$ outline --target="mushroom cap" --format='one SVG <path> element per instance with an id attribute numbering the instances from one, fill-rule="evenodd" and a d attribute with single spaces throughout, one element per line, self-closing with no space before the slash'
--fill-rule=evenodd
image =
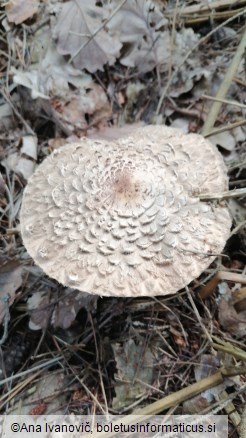
<path id="1" fill-rule="evenodd" d="M 180 130 L 163 126 L 148 126 L 139 129 L 130 137 L 111 142 L 83 138 L 77 143 L 69 144 L 55 151 L 38 167 L 25 188 L 20 216 L 22 238 L 27 251 L 44 272 L 64 285 L 104 296 L 139 296 L 162 295 L 175 293 L 201 274 L 222 250 L 230 232 L 231 220 L 227 207 L 222 203 L 200 202 L 199 193 L 216 193 L 227 189 L 228 183 L 225 166 L 222 157 L 215 147 L 201 136 L 196 134 L 183 134 Z"/>

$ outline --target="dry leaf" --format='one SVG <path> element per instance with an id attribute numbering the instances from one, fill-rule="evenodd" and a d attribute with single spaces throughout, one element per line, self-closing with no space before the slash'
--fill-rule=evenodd
<path id="1" fill-rule="evenodd" d="M 58 120 L 67 132 L 71 134 L 75 131 L 81 131 L 85 130 L 90 126 L 95 126 L 104 122 L 104 125 L 112 116 L 111 107 L 105 92 L 101 86 L 92 81 L 91 76 L 74 68 L 72 65 L 68 64 L 62 56 L 57 53 L 55 46 L 49 39 L 49 31 L 44 36 L 43 32 L 35 37 L 35 44 L 40 48 L 37 58 L 39 62 L 38 65 L 32 64 L 29 71 L 23 72 L 13 68 L 11 71 L 14 75 L 13 79 L 16 84 L 19 84 L 31 90 L 31 97 L 34 99 L 40 98 L 35 107 L 41 106 L 42 110 L 50 116 L 52 115 L 54 120 Z M 42 40 L 43 48 L 39 47 Z M 34 52 L 32 56 L 36 59 Z M 29 106 L 26 110 L 30 112 Z M 23 104 L 25 109 L 25 100 Z"/>
<path id="2" fill-rule="evenodd" d="M 221 296 L 220 300 L 218 304 L 219 314 L 219 321 L 222 327 L 228 332 L 233 335 L 240 338 L 245 336 L 246 330 L 246 311 L 242 311 L 238 313 L 237 312 L 234 307 L 234 300 L 230 289 L 227 283 L 224 282 L 219 285 L 219 289 Z"/>
<path id="3" fill-rule="evenodd" d="M 178 66 L 182 63 L 182 59 L 187 55 L 187 53 L 197 45 L 199 41 L 199 34 L 194 32 L 193 28 L 187 28 L 183 27 L 180 31 L 175 33 L 175 42 L 172 55 L 172 65 Z M 193 68 L 197 67 L 198 56 L 200 55 L 200 51 L 193 49 L 193 56 L 189 58 L 188 62 Z"/>
<path id="4" fill-rule="evenodd" d="M 68 384 L 68 380 L 63 370 L 50 371 L 45 370 L 45 378 L 42 376 L 39 380 L 35 381 L 34 391 L 30 391 L 28 386 L 23 395 L 23 399 L 21 405 L 21 415 L 31 415 L 32 410 L 36 410 L 36 415 L 42 415 L 45 407 L 45 414 L 60 415 L 64 414 L 64 407 L 66 403 L 66 392 L 64 392 L 64 387 Z M 20 405 L 18 399 L 13 406 L 9 407 L 8 414 L 11 415 L 20 415 Z"/>
<path id="5" fill-rule="evenodd" d="M 136 68 L 141 72 L 151 71 L 156 65 L 162 71 L 166 71 L 170 65 L 175 66 L 179 65 L 189 50 L 193 48 L 199 40 L 199 36 L 191 29 L 183 29 L 179 32 L 176 32 L 174 44 L 171 52 L 171 38 L 167 20 L 156 4 L 151 0 L 126 0 L 120 8 L 119 0 L 113 0 L 109 2 L 103 2 L 103 7 L 99 7 L 96 1 L 82 0 L 68 2 L 64 4 L 54 32 L 59 53 L 65 55 L 70 55 L 75 66 L 80 69 L 84 68 L 91 72 L 101 69 L 108 62 L 111 66 L 118 58 L 122 65 Z M 198 60 L 194 59 L 189 62 L 190 71 L 196 69 Z M 199 73 L 197 71 L 192 75 L 197 77 Z M 183 70 L 187 70 L 186 65 Z"/>
<path id="6" fill-rule="evenodd" d="M 166 64 L 170 55 L 170 35 L 168 30 L 163 28 L 168 25 L 168 22 L 155 4 L 150 0 L 127 0 L 120 10 L 113 17 L 108 24 L 110 31 L 118 36 L 118 39 L 124 46 L 123 54 L 120 59 L 121 64 L 131 67 L 136 67 L 139 71 L 144 72 L 152 70 L 157 65 Z M 114 0 L 111 4 L 112 11 L 117 5 L 119 0 Z"/>
<path id="7" fill-rule="evenodd" d="M 53 295 L 51 298 L 47 291 L 39 291 L 32 294 L 29 298 L 27 303 L 30 316 L 29 327 L 33 330 L 45 329 L 50 322 L 55 327 L 59 327 L 65 329 L 69 328 L 75 319 L 78 312 L 82 308 L 88 311 L 94 310 L 97 305 L 98 296 L 66 288 L 63 293 L 63 295 L 60 299 Z"/>
<path id="8" fill-rule="evenodd" d="M 232 151 L 235 149 L 236 145 L 236 140 L 234 136 L 228 131 L 224 132 L 223 132 L 209 136 L 209 140 L 216 146 L 219 146 L 228 151 Z"/>
<path id="9" fill-rule="evenodd" d="M 228 386 L 232 386 L 234 383 L 234 381 L 229 379 L 225 379 L 223 383 L 207 390 L 185 402 L 183 404 L 184 413 L 191 414 L 197 414 L 208 407 L 213 401 L 217 400 L 220 394 L 225 391 Z M 220 365 L 220 362 L 218 358 L 212 355 L 208 354 L 202 354 L 200 360 L 200 364 L 194 367 L 195 374 L 195 378 L 197 382 L 215 373 Z"/>
<path id="10" fill-rule="evenodd" d="M 13 304 L 15 298 L 15 294 L 18 289 L 22 284 L 22 266 L 20 266 L 19 262 L 14 260 L 5 263 L 3 259 L 0 259 L 0 323 L 2 323 L 4 317 L 8 311 L 8 307 Z"/>
<path id="11" fill-rule="evenodd" d="M 57 48 L 60 54 L 65 55 L 71 55 L 75 68 L 86 69 L 90 72 L 94 72 L 99 69 L 100 71 L 106 63 L 113 64 L 119 55 L 122 44 L 115 38 L 104 28 L 103 23 L 105 19 L 105 7 L 98 7 L 95 0 L 79 0 L 75 1 L 69 1 L 64 4 L 56 26 L 54 30 L 54 36 L 57 40 Z M 101 26 L 102 28 L 98 31 Z"/>
<path id="12" fill-rule="evenodd" d="M 27 135 L 22 138 L 22 146 L 20 152 L 20 158 L 18 162 L 15 170 L 23 175 L 26 180 L 28 180 L 33 173 L 34 171 L 37 159 L 37 145 L 38 141 L 36 136 L 31 135 Z"/>
<path id="13" fill-rule="evenodd" d="M 0 195 L 2 196 L 5 192 L 6 188 L 5 190 L 6 185 L 2 175 L 0 171 Z"/>
<path id="14" fill-rule="evenodd" d="M 171 124 L 172 127 L 180 129 L 183 133 L 188 134 L 189 132 L 189 128 L 190 120 L 187 118 L 183 116 L 184 117 L 178 117 L 173 120 Z"/>
<path id="15" fill-rule="evenodd" d="M 34 49 L 32 52 L 32 63 L 27 71 L 21 71 L 11 67 L 11 72 L 13 75 L 13 80 L 15 84 L 21 85 L 31 90 L 31 97 L 34 99 L 40 97 L 48 100 L 50 96 L 62 97 L 71 91 L 69 86 L 70 84 L 77 88 L 86 88 L 92 81 L 91 77 L 84 72 L 76 70 L 72 65 L 68 64 L 62 56 L 58 54 L 55 45 L 51 40 L 49 30 L 46 28 L 36 35 L 33 42 L 33 46 L 37 48 L 37 54 Z"/>
<path id="16" fill-rule="evenodd" d="M 220 365 L 220 362 L 218 358 L 210 354 L 202 354 L 200 358 L 200 364 L 196 366 L 195 366 L 194 370 L 195 374 L 195 378 L 197 382 L 215 373 Z"/>
<path id="17" fill-rule="evenodd" d="M 154 360 L 151 350 L 146 346 L 144 341 L 142 338 L 137 345 L 133 339 L 130 339 L 122 345 L 118 344 L 112 344 L 116 362 L 117 371 L 117 375 L 115 388 L 116 396 L 113 400 L 113 409 L 119 409 L 125 407 L 133 402 L 146 391 L 146 384 L 152 385 Z"/>
<path id="18" fill-rule="evenodd" d="M 32 160 L 37 161 L 37 137 L 32 135 L 26 135 L 22 137 L 22 141 L 21 154 L 25 154 L 29 159 L 34 159 Z"/>
<path id="19" fill-rule="evenodd" d="M 178 97 L 183 94 L 187 93 L 193 89 L 195 83 L 196 83 L 200 81 L 205 77 L 207 76 L 207 70 L 201 67 L 189 67 L 189 69 L 185 63 L 182 69 L 181 67 L 176 73 L 175 73 L 173 78 L 170 92 L 170 96 L 174 97 Z"/>
<path id="20" fill-rule="evenodd" d="M 35 168 L 37 157 L 37 136 L 27 135 L 22 138 L 22 146 L 19 153 L 14 153 L 9 155 L 4 161 L 12 171 L 20 173 L 27 181 L 33 173 Z"/>
<path id="21" fill-rule="evenodd" d="M 52 110 L 56 118 L 61 119 L 61 121 L 71 132 L 85 130 L 90 126 L 95 126 L 100 123 L 106 123 L 112 117 L 111 108 L 106 95 L 102 87 L 95 83 L 91 82 L 86 88 L 81 88 L 78 90 L 68 92 L 67 95 L 59 99 L 51 99 Z"/>
<path id="22" fill-rule="evenodd" d="M 7 130 L 6 131 L 10 130 L 11 127 L 12 129 L 13 123 L 13 111 L 9 103 L 7 102 L 0 105 L 0 130 L 3 131 Z"/>
<path id="23" fill-rule="evenodd" d="M 219 303 L 219 320 L 221 325 L 226 331 L 235 336 L 240 338 L 245 336 L 246 330 L 246 311 L 241 312 L 237 313 L 231 301 L 229 303 L 226 299 L 222 298 Z"/>
<path id="24" fill-rule="evenodd" d="M 31 295 L 28 299 L 27 303 L 28 309 L 30 315 L 29 328 L 32 330 L 38 330 L 47 328 L 49 324 L 51 317 L 52 310 L 52 305 L 49 294 L 45 291 L 37 291 Z"/>
<path id="25" fill-rule="evenodd" d="M 7 17 L 9 22 L 13 22 L 17 25 L 25 21 L 30 18 L 36 13 L 37 13 L 39 6 L 39 0 L 11 0 L 7 3 L 6 7 L 6 11 Z"/>
<path id="26" fill-rule="evenodd" d="M 67 288 L 66 287 L 65 294 L 66 296 L 59 301 L 53 313 L 52 318 L 52 323 L 55 327 L 59 327 L 65 329 L 69 328 L 73 322 L 76 316 L 80 309 L 84 309 L 88 311 L 95 310 L 99 296 L 90 294 L 85 292 L 77 291 Z"/>

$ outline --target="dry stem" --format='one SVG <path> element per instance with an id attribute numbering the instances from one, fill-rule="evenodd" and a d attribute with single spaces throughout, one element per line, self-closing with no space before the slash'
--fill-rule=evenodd
<path id="1" fill-rule="evenodd" d="M 221 201 L 226 199 L 235 198 L 246 196 L 246 188 L 239 188 L 241 189 L 230 190 L 232 191 L 227 191 L 219 193 L 215 193 L 201 194 L 199 195 L 199 199 L 202 201 L 210 201 L 214 200 Z"/>

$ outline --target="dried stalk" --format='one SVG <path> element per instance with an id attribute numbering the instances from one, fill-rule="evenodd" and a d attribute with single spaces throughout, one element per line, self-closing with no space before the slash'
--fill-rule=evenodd
<path id="1" fill-rule="evenodd" d="M 222 103 L 222 104 L 226 104 L 239 107 L 245 109 L 246 109 L 246 105 L 236 101 L 231 101 L 226 99 L 222 99 L 217 97 L 214 97 L 204 94 L 200 97 L 210 100 Z"/>
<path id="2" fill-rule="evenodd" d="M 219 193 L 205 194 L 201 194 L 199 195 L 199 199 L 202 201 L 210 201 L 214 200 L 221 201 L 227 199 L 236 198 L 244 196 L 246 196 L 246 188 L 239 188 L 241 189 L 230 190 L 232 191 L 227 191 Z"/>
<path id="3" fill-rule="evenodd" d="M 242 372 L 242 369 L 228 369 L 220 368 L 216 373 L 193 384 L 174 393 L 169 395 L 164 398 L 153 403 L 143 408 L 133 412 L 133 415 L 158 415 L 163 411 L 171 407 L 179 404 L 184 401 L 189 399 L 204 391 L 208 389 L 216 386 L 223 382 L 224 376 L 228 377 L 235 374 L 235 371 L 238 375 Z M 243 371 L 246 372 L 245 366 Z"/>
<path id="4" fill-rule="evenodd" d="M 246 438 L 246 404 L 245 406 L 242 413 L 241 417 L 240 428 L 240 438 Z"/>
<path id="5" fill-rule="evenodd" d="M 145 421 L 147 416 L 157 415 L 172 407 L 178 405 L 183 402 L 193 397 L 206 390 L 216 386 L 223 383 L 224 377 L 228 377 L 241 374 L 246 373 L 246 367 L 236 369 L 235 368 L 231 369 L 220 368 L 216 373 L 193 384 L 176 392 L 165 397 L 143 408 L 133 411 L 131 415 L 121 418 L 121 423 L 125 425 L 131 424 L 132 422 L 141 421 L 143 415 Z M 102 433 L 101 437 L 110 438 L 116 435 L 113 431 L 112 433 Z"/>
<path id="6" fill-rule="evenodd" d="M 246 120 L 244 119 L 243 119 L 236 122 L 228 124 L 224 126 L 217 128 L 213 130 L 208 134 L 203 137 L 207 138 L 214 135 L 227 131 L 229 131 L 236 128 L 240 126 L 242 126 L 246 124 Z M 238 185 L 238 180 L 237 183 Z"/>

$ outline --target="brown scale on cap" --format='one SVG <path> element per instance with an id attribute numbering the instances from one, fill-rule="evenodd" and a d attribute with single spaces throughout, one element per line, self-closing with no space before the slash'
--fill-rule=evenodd
<path id="1" fill-rule="evenodd" d="M 67 145 L 53 152 L 37 169 L 29 181 L 24 193 L 20 217 L 23 241 L 29 253 L 38 265 L 49 275 L 63 284 L 83 291 L 104 295 L 127 296 L 162 295 L 176 292 L 198 276 L 214 259 L 216 254 L 221 252 L 229 235 L 231 222 L 227 208 L 224 204 L 201 202 L 198 193 L 212 193 L 226 190 L 228 185 L 225 166 L 219 153 L 213 145 L 202 137 L 194 134 L 184 135 L 179 130 L 160 126 L 148 126 L 138 129 L 132 136 L 112 142 L 91 140 L 84 138 L 78 143 Z"/>
<path id="2" fill-rule="evenodd" d="M 118 172 L 114 181 L 114 187 L 115 195 L 123 200 L 125 200 L 126 204 L 131 200 L 136 201 L 138 192 L 139 192 L 139 183 L 134 182 L 133 176 L 127 171 L 124 168 L 123 170 Z"/>

